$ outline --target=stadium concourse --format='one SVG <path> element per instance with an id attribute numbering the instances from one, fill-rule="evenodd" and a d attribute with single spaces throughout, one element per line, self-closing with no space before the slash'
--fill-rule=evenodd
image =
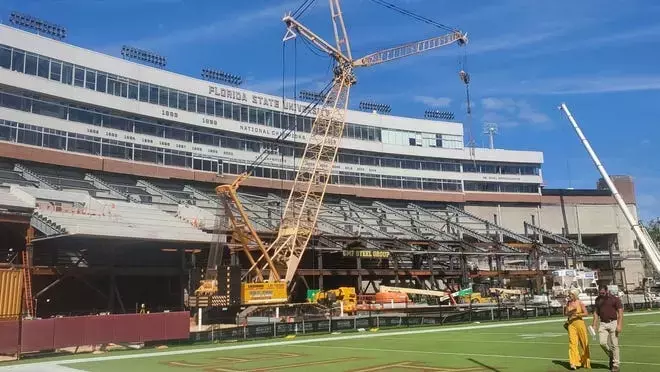
<path id="1" fill-rule="evenodd" d="M 6 159 L 0 159 L 0 205 L 4 216 L 14 216 L 15 221 L 2 220 L 1 229 L 13 231 L 0 246 L 7 258 L 5 265 L 19 263 L 17 252 L 22 250 L 28 221 L 35 230 L 33 261 L 33 292 L 38 316 L 61 314 L 84 314 L 102 311 L 133 312 L 143 303 L 152 311 L 184 308 L 184 296 L 197 288 L 210 245 L 219 240 L 224 242 L 227 225 L 217 201 L 213 184 L 182 180 L 154 179 L 132 175 L 100 172 Z M 308 288 L 335 288 L 340 285 L 356 286 L 360 294 L 376 290 L 378 284 L 406 283 L 438 289 L 439 283 L 465 285 L 470 281 L 507 278 L 519 279 L 519 285 L 538 287 L 553 269 L 584 265 L 609 271 L 609 262 L 620 268 L 621 252 L 609 254 L 603 246 L 591 247 L 539 227 L 534 221 L 517 220 L 520 233 L 455 206 L 441 203 L 373 200 L 328 194 L 318 223 L 319 233 L 312 241 L 298 271 L 301 283 Z M 253 223 L 267 242 L 277 228 L 286 191 L 245 187 L 240 195 Z M 346 245 L 358 243 L 365 251 L 378 252 L 372 259 L 344 254 Z"/>

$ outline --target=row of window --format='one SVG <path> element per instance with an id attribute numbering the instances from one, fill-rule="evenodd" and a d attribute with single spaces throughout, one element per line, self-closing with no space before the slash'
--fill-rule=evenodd
<path id="1" fill-rule="evenodd" d="M 8 121 L 0 119 L 0 140 L 80 153 L 173 166 L 216 172 L 221 169 L 224 173 L 240 174 L 246 170 L 246 165 L 209 159 L 196 158 L 192 153 L 129 143 L 122 141 L 107 139 L 70 132 L 68 132 Z M 332 176 L 331 183 L 335 184 L 371 187 L 395 188 L 436 191 L 458 192 L 462 191 L 460 180 L 422 178 L 378 175 L 348 172 L 340 172 Z M 500 183 L 473 181 L 464 181 L 464 191 L 477 191 L 519 193 L 538 193 L 538 185 L 532 184 Z M 259 167 L 254 170 L 253 176 L 286 180 L 294 180 L 295 170 Z"/>
<path id="2" fill-rule="evenodd" d="M 55 81 L 121 97 L 159 105 L 174 109 L 199 113 L 239 121 L 285 129 L 295 127 L 297 131 L 311 132 L 312 120 L 311 118 L 215 99 L 176 90 L 153 84 L 142 82 L 57 60 L 0 44 L 0 67 L 23 73 L 41 77 Z M 378 127 L 348 123 L 344 127 L 344 137 L 368 141 L 376 141 L 388 144 L 452 148 L 463 148 L 463 136 L 382 129 Z"/>
<path id="3" fill-rule="evenodd" d="M 486 182 L 478 181 L 464 181 L 464 191 L 491 192 L 516 193 L 539 193 L 539 184 L 513 183 Z"/>
<path id="4" fill-rule="evenodd" d="M 540 170 L 538 166 L 528 165 L 505 164 L 474 162 L 463 163 L 463 172 L 470 173 L 484 173 L 493 174 L 516 175 L 540 175 Z"/>
<path id="5" fill-rule="evenodd" d="M 221 169 L 225 173 L 238 175 L 246 170 L 246 165 L 215 160 L 197 158 L 192 153 L 134 144 L 116 140 L 104 139 L 97 137 L 39 127 L 0 119 L 0 140 L 80 153 L 173 166 L 216 172 Z M 414 189 L 419 190 L 461 192 L 461 180 L 435 179 L 426 179 L 396 176 L 383 176 L 379 175 L 348 172 L 340 172 L 331 176 L 331 183 L 335 184 L 371 187 Z M 254 177 L 260 177 L 287 180 L 294 180 L 295 170 L 258 167 L 253 172 Z"/>
<path id="6" fill-rule="evenodd" d="M 143 134 L 170 140 L 174 140 L 203 145 L 260 153 L 266 149 L 275 149 L 278 154 L 289 157 L 294 156 L 298 158 L 302 157 L 304 149 L 304 144 L 286 145 L 262 139 L 256 140 L 246 139 L 251 137 L 240 136 L 229 132 L 217 131 L 210 132 L 194 131 L 163 121 L 144 121 L 112 114 L 107 109 L 97 108 L 93 110 L 86 106 L 60 103 L 55 100 L 42 97 L 38 98 L 31 98 L 20 95 L 5 88 L 0 88 L 0 106 L 70 121 L 93 125 L 114 130 L 128 132 L 116 135 L 129 142 L 134 141 L 133 133 Z M 447 159 L 439 159 L 432 161 L 425 158 L 399 155 L 385 156 L 371 155 L 370 153 L 339 149 L 337 162 L 365 166 L 371 166 L 456 172 L 461 172 L 460 162 Z M 214 157 L 221 157 L 218 150 L 214 150 Z M 117 133 L 113 131 L 107 133 Z"/>

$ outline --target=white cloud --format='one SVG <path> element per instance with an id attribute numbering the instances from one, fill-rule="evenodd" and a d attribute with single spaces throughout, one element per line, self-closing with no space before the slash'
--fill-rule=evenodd
<path id="1" fill-rule="evenodd" d="M 509 112 L 515 111 L 516 103 L 513 99 L 509 98 L 501 99 L 490 97 L 481 99 L 481 103 L 484 109 L 489 110 L 505 110 Z"/>
<path id="2" fill-rule="evenodd" d="M 201 26 L 197 24 L 193 27 L 175 29 L 168 33 L 154 37 L 150 37 L 129 41 L 128 44 L 143 48 L 154 50 L 160 50 L 190 43 L 204 41 L 211 39 L 216 40 L 241 35 L 244 37 L 247 32 L 259 30 L 263 31 L 267 24 L 271 24 L 281 26 L 282 35 L 284 35 L 285 30 L 280 21 L 281 17 L 288 11 L 295 9 L 300 5 L 298 0 L 259 9 L 250 9 L 242 13 L 231 14 L 218 20 L 207 23 L 201 22 Z M 115 46 L 107 46 L 99 49 L 115 51 L 119 49 Z M 308 12 L 314 10 L 311 7 Z"/>
<path id="3" fill-rule="evenodd" d="M 570 43 L 562 43 L 543 48 L 531 49 L 515 56 L 517 57 L 531 57 L 564 52 L 578 49 L 582 51 L 589 49 L 596 49 L 614 44 L 620 44 L 624 42 L 628 45 L 631 43 L 638 43 L 647 42 L 651 39 L 657 39 L 660 35 L 660 25 L 654 25 L 638 28 L 632 30 L 620 31 L 603 36 L 581 39 L 579 36 Z"/>
<path id="4" fill-rule="evenodd" d="M 441 97 L 419 96 L 415 96 L 413 101 L 419 102 L 432 107 L 449 107 L 452 101 L 452 99 L 448 97 Z"/>
<path id="5" fill-rule="evenodd" d="M 581 76 L 550 78 L 534 80 L 525 80 L 514 83 L 499 83 L 492 82 L 489 84 L 495 88 L 485 90 L 491 94 L 517 94 L 540 95 L 577 94 L 585 94 L 606 93 L 640 91 L 660 90 L 660 75 L 634 75 L 602 76 L 595 75 L 591 76 Z"/>
<path id="6" fill-rule="evenodd" d="M 247 82 L 249 83 L 244 84 L 244 88 L 259 92 L 278 96 L 282 96 L 282 88 L 284 87 L 288 96 L 291 90 L 294 85 L 294 81 L 291 79 L 286 80 L 283 86 L 283 82 L 281 78 L 276 78 L 272 79 L 263 79 L 257 80 L 253 83 Z M 295 82 L 297 90 L 308 87 L 314 87 L 322 85 L 327 85 L 327 81 L 321 81 L 327 76 L 323 75 L 312 75 L 308 76 L 298 76 Z"/>
<path id="7" fill-rule="evenodd" d="M 549 127 L 551 123 L 550 118 L 545 114 L 536 110 L 526 100 L 515 100 L 511 98 L 500 98 L 489 97 L 481 99 L 481 104 L 484 110 L 482 120 L 486 122 L 492 122 L 502 127 L 514 127 L 526 124 L 530 124 L 539 127 Z"/>

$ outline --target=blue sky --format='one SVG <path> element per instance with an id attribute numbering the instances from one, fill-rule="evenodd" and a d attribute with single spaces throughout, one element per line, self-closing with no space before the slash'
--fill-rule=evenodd
<path id="1" fill-rule="evenodd" d="M 392 105 L 392 114 L 420 117 L 428 107 L 453 111 L 473 133 L 479 147 L 488 144 L 482 130 L 484 121 L 499 124 L 496 148 L 543 151 L 545 158 L 544 177 L 547 187 L 594 188 L 599 175 L 568 121 L 556 109 L 565 100 L 609 173 L 633 175 L 642 219 L 660 216 L 660 171 L 657 142 L 660 137 L 660 25 L 660 3 L 655 1 L 617 0 L 599 1 L 469 0 L 461 1 L 431 0 L 389 0 L 394 3 L 439 22 L 467 31 L 471 41 L 465 49 L 453 45 L 419 56 L 358 70 L 358 84 L 352 89 L 352 106 L 365 99 Z M 286 96 L 294 95 L 294 76 L 297 89 L 319 90 L 329 79 L 329 58 L 316 56 L 301 41 L 285 45 L 285 67 L 282 62 L 284 26 L 281 19 L 285 12 L 295 10 L 303 0 L 252 0 L 239 2 L 224 0 L 2 0 L 0 6 L 3 22 L 13 9 L 24 12 L 67 26 L 71 43 L 118 56 L 122 44 L 153 50 L 169 58 L 167 69 L 197 77 L 204 66 L 242 75 L 245 88 L 281 95 L 284 69 Z M 343 0 L 343 11 L 355 57 L 400 43 L 437 35 L 445 32 L 379 6 L 368 0 Z M 333 38 L 327 0 L 318 0 L 300 20 L 329 41 Z M 466 92 L 457 75 L 464 56 L 471 76 L 472 121 L 465 116 Z"/>

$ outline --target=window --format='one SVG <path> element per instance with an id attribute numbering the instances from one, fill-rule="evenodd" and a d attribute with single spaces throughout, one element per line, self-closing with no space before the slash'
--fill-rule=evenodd
<path id="1" fill-rule="evenodd" d="M 43 134 L 43 146 L 46 147 L 61 150 L 66 150 L 66 132 L 45 128 L 44 127 Z"/>
<path id="2" fill-rule="evenodd" d="M 74 80 L 74 85 L 78 87 L 84 87 L 84 83 L 85 75 L 84 69 L 81 68 L 77 66 L 75 67 Z"/>
<path id="3" fill-rule="evenodd" d="M 92 137 L 75 133 L 69 132 L 68 135 L 69 138 L 68 143 L 68 151 L 72 151 L 94 155 L 100 155 L 101 147 L 100 138 L 96 137 Z"/>
<path id="4" fill-rule="evenodd" d="M 95 90 L 96 82 L 96 71 L 90 70 L 86 70 L 85 81 L 85 87 L 88 89 Z"/>
<path id="5" fill-rule="evenodd" d="M 204 114 L 206 111 L 206 98 L 202 97 L 197 97 L 197 112 L 200 113 Z"/>
<path id="6" fill-rule="evenodd" d="M 63 64 L 62 75 L 62 83 L 69 85 L 73 84 L 73 65 L 66 63 Z"/>
<path id="7" fill-rule="evenodd" d="M 216 160 L 202 159 L 196 158 L 194 159 L 193 160 L 193 169 L 205 171 L 216 172 L 218 171 L 218 161 Z"/>
<path id="8" fill-rule="evenodd" d="M 148 146 L 135 145 L 134 154 L 134 161 L 140 161 L 159 164 L 163 164 L 164 159 L 162 151 L 156 148 Z"/>
<path id="9" fill-rule="evenodd" d="M 159 91 L 159 87 L 157 86 L 151 86 L 150 84 L 149 93 L 149 103 L 154 104 L 159 104 L 159 95 L 160 97 Z"/>
<path id="10" fill-rule="evenodd" d="M 101 119 L 99 114 L 96 114 L 89 111 L 76 108 L 70 107 L 68 111 L 69 115 L 69 120 L 84 123 L 95 125 L 101 125 Z"/>
<path id="11" fill-rule="evenodd" d="M 120 141 L 104 139 L 102 146 L 102 152 L 103 156 L 111 157 L 115 158 L 124 159 L 132 159 L 132 146 L 131 144 Z"/>
<path id="12" fill-rule="evenodd" d="M 27 53 L 25 57 L 25 62 L 24 73 L 31 75 L 37 75 L 37 71 L 38 59 L 37 55 Z"/>
<path id="13" fill-rule="evenodd" d="M 138 86 L 137 82 L 133 81 L 131 81 L 129 82 L 128 91 L 128 98 L 130 99 L 137 100 L 138 98 Z"/>
<path id="14" fill-rule="evenodd" d="M 162 106 L 168 106 L 168 100 L 169 90 L 165 88 L 158 88 L 159 90 L 159 99 L 158 103 Z"/>
<path id="15" fill-rule="evenodd" d="M 139 100 L 143 102 L 148 102 L 149 100 L 149 86 L 148 84 L 140 83 L 139 86 Z"/>
<path id="16" fill-rule="evenodd" d="M 10 48 L 8 48 L 0 46 L 0 67 L 8 69 L 12 68 L 11 67 L 11 63 L 12 59 L 11 58 L 11 54 L 12 52 Z"/>
<path id="17" fill-rule="evenodd" d="M 192 165 L 192 154 L 184 152 L 173 151 L 170 153 L 166 152 L 164 155 L 164 159 L 165 165 L 169 165 L 181 167 L 185 167 L 190 168 Z"/>
<path id="18" fill-rule="evenodd" d="M 9 141 L 13 142 L 16 141 L 16 136 L 17 132 L 16 127 L 16 123 L 2 120 L 0 120 L 0 140 Z"/>
<path id="19" fill-rule="evenodd" d="M 98 73 L 97 76 L 96 86 L 96 90 L 99 92 L 106 93 L 107 85 L 108 81 L 108 77 L 107 75 L 102 73 Z"/>
<path id="20" fill-rule="evenodd" d="M 18 128 L 17 135 L 17 142 L 29 145 L 40 146 L 42 145 L 42 136 L 41 129 L 33 126 L 20 124 Z"/>
<path id="21" fill-rule="evenodd" d="M 34 100 L 32 104 L 32 112 L 36 114 L 41 115 L 53 117 L 61 119 L 66 119 L 66 108 L 62 106 L 44 102 Z"/>
<path id="22" fill-rule="evenodd" d="M 62 62 L 58 61 L 51 61 L 50 70 L 50 79 L 56 81 L 61 81 L 62 67 Z"/>
<path id="23" fill-rule="evenodd" d="M 175 90 L 169 90 L 169 98 L 168 107 L 173 108 L 178 108 L 178 92 Z"/>
<path id="24" fill-rule="evenodd" d="M 48 79 L 49 78 L 50 70 L 50 60 L 49 58 L 39 57 L 38 66 L 38 70 L 37 75 L 44 78 Z"/>
<path id="25" fill-rule="evenodd" d="M 186 93 L 180 92 L 178 94 L 178 109 L 186 111 L 188 107 L 188 96 Z"/>

